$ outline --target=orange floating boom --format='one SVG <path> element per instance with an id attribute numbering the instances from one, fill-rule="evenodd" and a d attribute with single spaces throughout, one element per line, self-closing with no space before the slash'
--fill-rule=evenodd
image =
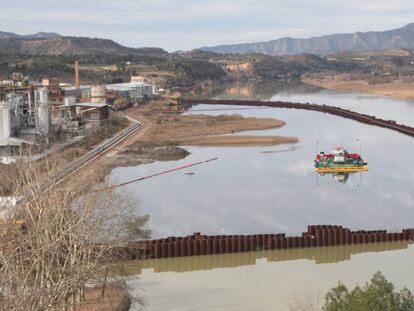
<path id="1" fill-rule="evenodd" d="M 101 191 L 108 190 L 124 186 L 133 183 L 140 181 L 158 176 L 169 173 L 184 169 L 195 166 L 199 165 L 218 160 L 220 158 L 216 157 L 207 160 L 189 164 L 175 168 L 164 171 L 150 175 L 129 181 L 103 189 L 97 190 L 95 191 Z"/>

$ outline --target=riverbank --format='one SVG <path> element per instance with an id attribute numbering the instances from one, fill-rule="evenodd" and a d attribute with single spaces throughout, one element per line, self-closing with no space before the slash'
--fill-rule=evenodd
<path id="1" fill-rule="evenodd" d="M 157 143 L 151 142 L 136 141 L 127 146 L 120 152 L 116 156 L 110 167 L 111 168 L 133 166 L 148 164 L 152 163 L 156 161 L 174 161 L 182 159 L 186 157 L 190 154 L 188 151 L 183 148 L 173 145 L 165 145 Z"/>
<path id="2" fill-rule="evenodd" d="M 173 114 L 165 112 L 162 101 L 143 107 L 138 107 L 132 110 L 128 114 L 132 117 L 138 119 L 143 119 L 150 124 L 150 129 L 144 136 L 140 138 L 140 141 L 168 145 L 201 146 L 252 146 L 275 145 L 285 143 L 295 143 L 299 140 L 295 137 L 274 136 L 232 135 L 240 132 L 272 129 L 284 126 L 286 122 L 270 118 L 246 118 L 239 115 L 221 115 L 217 116 L 203 115 L 189 115 Z"/>
<path id="3" fill-rule="evenodd" d="M 302 82 L 308 84 L 332 90 L 344 92 L 356 92 L 369 94 L 373 95 L 393 98 L 403 100 L 414 100 L 414 83 L 409 83 L 397 80 L 387 83 L 370 84 L 367 80 L 346 80 L 345 77 L 339 76 L 322 78 L 318 77 L 307 76 L 301 78 Z"/>
<path id="4" fill-rule="evenodd" d="M 131 298 L 126 290 L 118 286 L 110 286 L 105 289 L 105 293 L 102 298 L 102 288 L 89 288 L 85 290 L 85 301 L 82 305 L 75 309 L 77 311 L 129 311 L 131 304 Z"/>
<path id="5" fill-rule="evenodd" d="M 166 101 L 159 100 L 145 105 L 132 108 L 126 112 L 131 117 L 144 123 L 145 127 L 133 141 L 118 150 L 115 154 L 110 153 L 106 156 L 110 160 L 106 165 L 102 177 L 107 175 L 111 169 L 118 167 L 136 166 L 161 161 L 171 161 L 185 158 L 190 152 L 179 146 L 214 146 L 224 147 L 247 146 L 269 146 L 281 144 L 298 143 L 297 137 L 273 136 L 235 135 L 237 133 L 248 131 L 265 130 L 279 128 L 285 125 L 284 121 L 271 118 L 248 118 L 238 115 L 221 115 L 217 116 L 203 115 L 184 115 L 171 112 L 170 107 L 165 107 Z"/>

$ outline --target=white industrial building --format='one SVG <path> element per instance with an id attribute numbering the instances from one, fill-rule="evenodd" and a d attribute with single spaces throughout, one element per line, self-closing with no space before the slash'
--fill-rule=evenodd
<path id="1" fill-rule="evenodd" d="M 113 84 L 106 85 L 106 91 L 112 91 L 119 92 L 123 97 L 128 96 L 130 100 L 135 101 L 145 98 L 149 98 L 153 97 L 156 91 L 156 87 L 151 84 L 140 82 L 131 82 L 127 83 L 123 83 Z"/>
<path id="2" fill-rule="evenodd" d="M 65 97 L 73 96 L 77 98 L 86 98 L 91 97 L 91 87 L 89 86 L 80 86 L 79 88 L 75 87 L 63 87 L 63 93 Z"/>
<path id="3" fill-rule="evenodd" d="M 5 102 L 0 102 L 0 153 L 4 155 L 9 155 L 14 147 L 21 147 L 24 145 L 48 146 L 51 132 L 51 116 L 50 105 L 48 101 L 48 92 L 45 88 L 34 91 L 34 99 L 30 92 L 25 94 L 18 94 L 14 93 L 8 94 Z"/>

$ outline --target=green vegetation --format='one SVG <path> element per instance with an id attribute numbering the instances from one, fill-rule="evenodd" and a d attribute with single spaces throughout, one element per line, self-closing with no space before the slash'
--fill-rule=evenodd
<path id="1" fill-rule="evenodd" d="M 352 73 L 355 79 L 363 77 L 370 79 L 370 83 L 375 83 L 397 79 L 402 74 L 404 79 L 412 80 L 413 53 L 406 51 L 406 55 L 371 54 L 345 53 L 339 53 L 323 57 L 309 54 L 282 56 L 270 56 L 258 54 L 239 55 L 233 54 L 217 54 L 210 52 L 195 51 L 178 53 L 169 53 L 160 51 L 156 49 L 141 49 L 141 55 L 134 50 L 134 54 L 100 53 L 92 49 L 90 54 L 43 55 L 11 54 L 0 54 L 0 79 L 9 79 L 12 72 L 20 72 L 34 80 L 39 80 L 46 77 L 57 77 L 63 82 L 73 83 L 73 65 L 75 60 L 79 60 L 81 67 L 81 79 L 83 83 L 117 83 L 129 81 L 131 75 L 142 75 L 157 83 L 160 87 L 192 86 L 201 81 L 227 81 L 249 79 L 268 81 L 290 81 L 299 80 L 302 73 L 333 72 Z M 239 71 L 230 70 L 228 66 L 237 64 L 248 64 Z M 77 47 L 83 45 L 75 40 Z M 131 51 L 127 48 L 124 52 Z"/>
<path id="2" fill-rule="evenodd" d="M 353 290 L 349 290 L 345 285 L 341 284 L 329 291 L 325 298 L 325 304 L 323 308 L 324 311 L 410 311 L 414 310 L 414 298 L 411 292 L 406 288 L 405 288 L 398 292 L 395 289 L 394 285 L 390 282 L 379 272 L 377 272 L 370 281 L 362 287 L 357 286 Z"/>
<path id="3" fill-rule="evenodd" d="M 79 60 L 82 66 L 87 66 L 88 69 L 81 69 L 81 79 L 86 83 L 114 83 L 125 82 L 129 80 L 131 74 L 142 74 L 141 70 L 135 68 L 145 68 L 144 71 L 148 70 L 156 73 L 161 71 L 166 73 L 168 77 L 165 85 L 184 86 L 193 85 L 195 82 L 203 80 L 219 80 L 225 77 L 225 73 L 221 67 L 217 65 L 204 60 L 188 59 L 173 54 L 155 55 L 126 55 L 104 54 L 92 54 L 88 55 L 71 56 L 59 55 L 50 56 L 48 55 L 0 55 L 0 79 L 9 79 L 13 72 L 21 72 L 34 80 L 39 80 L 46 77 L 55 77 L 59 78 L 63 81 L 73 82 L 73 65 L 75 60 Z M 115 66 L 115 70 L 109 70 L 104 67 Z"/>
<path id="4" fill-rule="evenodd" d="M 283 61 L 275 57 L 266 57 L 261 60 L 254 62 L 254 67 L 256 74 L 265 80 L 274 80 L 291 78 L 295 79 L 299 79 L 300 75 L 308 69 L 304 65 L 298 62 L 294 61 Z"/>
<path id="5" fill-rule="evenodd" d="M 164 59 L 156 65 L 160 70 L 167 71 L 173 73 L 176 77 L 176 83 L 186 85 L 191 84 L 192 81 L 213 80 L 219 80 L 225 76 L 225 73 L 223 69 L 217 65 L 209 62 L 198 60 L 193 60 L 177 57 L 170 57 L 172 58 Z"/>

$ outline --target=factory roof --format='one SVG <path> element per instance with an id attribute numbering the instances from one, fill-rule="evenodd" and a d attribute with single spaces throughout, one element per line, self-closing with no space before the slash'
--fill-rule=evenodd
<path id="1" fill-rule="evenodd" d="M 140 82 L 127 82 L 129 83 L 124 83 L 110 84 L 106 85 L 106 89 L 111 90 L 117 90 L 121 91 L 123 90 L 127 90 L 144 87 L 152 86 L 151 84 Z"/>
<path id="2" fill-rule="evenodd" d="M 85 89 L 89 89 L 92 87 L 90 86 L 83 85 L 78 88 L 75 86 L 66 86 L 62 87 L 63 90 L 68 91 L 72 90 L 76 90 L 80 89 L 81 90 Z"/>
<path id="3" fill-rule="evenodd" d="M 107 104 L 105 103 L 98 103 L 86 102 L 84 103 L 77 103 L 76 106 L 92 108 L 102 108 L 107 106 Z"/>

